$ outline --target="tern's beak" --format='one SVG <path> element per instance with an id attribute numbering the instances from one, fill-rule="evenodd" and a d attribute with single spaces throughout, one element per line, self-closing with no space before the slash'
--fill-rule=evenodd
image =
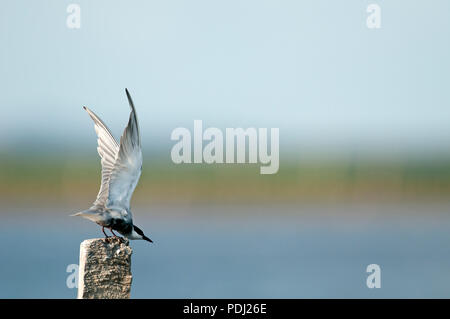
<path id="1" fill-rule="evenodd" d="M 144 240 L 149 241 L 151 243 L 153 243 L 153 241 L 149 238 L 144 235 L 142 236 Z"/>

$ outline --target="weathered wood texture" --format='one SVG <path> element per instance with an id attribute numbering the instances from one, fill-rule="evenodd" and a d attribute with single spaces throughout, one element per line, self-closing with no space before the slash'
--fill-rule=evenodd
<path id="1" fill-rule="evenodd" d="M 80 246 L 80 255 L 78 287 L 78 299 L 125 299 L 130 297 L 132 279 L 131 268 L 131 260 L 132 250 L 127 239 L 111 238 L 105 239 L 89 239 L 82 242 Z"/>

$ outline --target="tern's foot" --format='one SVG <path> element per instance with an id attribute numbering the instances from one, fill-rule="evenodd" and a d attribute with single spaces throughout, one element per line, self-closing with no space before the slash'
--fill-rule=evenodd
<path id="1" fill-rule="evenodd" d="M 109 237 L 104 237 L 103 240 L 107 243 L 111 243 L 117 241 L 119 241 L 121 243 L 125 243 L 127 241 L 126 238 L 117 236 L 107 236 Z"/>
<path id="2" fill-rule="evenodd" d="M 126 241 L 124 237 L 122 237 L 116 236 L 117 239 L 122 243 L 124 243 Z"/>

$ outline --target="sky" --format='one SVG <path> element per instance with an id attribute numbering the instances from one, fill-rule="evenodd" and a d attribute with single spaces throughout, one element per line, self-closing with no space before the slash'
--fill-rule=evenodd
<path id="1" fill-rule="evenodd" d="M 91 121 L 81 106 L 87 105 L 104 120 L 118 139 L 126 123 L 129 110 L 123 88 L 128 87 L 134 99 L 140 123 L 144 144 L 167 150 L 174 144 L 169 137 L 175 127 L 193 128 L 193 120 L 202 120 L 205 127 L 275 127 L 280 128 L 280 143 L 284 149 L 293 152 L 318 152 L 363 150 L 386 153 L 402 150 L 420 153 L 450 151 L 450 22 L 448 18 L 450 2 L 444 0 L 426 1 L 346 0 L 334 1 L 312 0 L 305 1 L 243 0 L 214 1 L 210 0 L 120 1 L 110 0 L 62 1 L 48 0 L 34 1 L 2 1 L 0 16 L 0 152 L 75 149 L 91 150 L 95 145 L 95 135 Z M 381 29 L 369 29 L 366 24 L 367 5 L 377 3 L 381 9 Z M 72 3 L 80 4 L 81 28 L 72 30 L 66 26 L 67 6 Z"/>

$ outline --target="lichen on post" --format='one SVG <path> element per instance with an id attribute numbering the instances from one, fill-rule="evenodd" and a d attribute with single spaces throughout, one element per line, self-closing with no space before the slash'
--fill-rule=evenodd
<path id="1" fill-rule="evenodd" d="M 83 241 L 80 246 L 79 280 L 78 283 L 78 299 L 125 299 L 130 298 L 131 285 L 132 281 L 131 266 L 131 260 L 132 250 L 127 239 L 110 237 L 111 238 L 91 239 Z"/>

